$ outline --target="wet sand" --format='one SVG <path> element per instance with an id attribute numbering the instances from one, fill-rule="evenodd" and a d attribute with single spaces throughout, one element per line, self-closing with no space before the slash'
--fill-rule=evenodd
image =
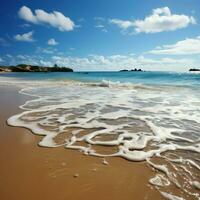
<path id="1" fill-rule="evenodd" d="M 81 199 L 94 200 L 102 199 L 107 200 L 129 200 L 133 199 L 142 200 L 159 200 L 163 198 L 157 190 L 148 184 L 148 179 L 156 174 L 148 168 L 146 162 L 133 162 L 127 161 L 121 158 L 106 158 L 108 165 L 104 165 L 101 158 L 86 156 L 79 152 L 72 150 L 64 149 L 63 147 L 57 148 L 43 148 L 36 145 L 41 138 L 39 136 L 33 135 L 30 131 L 23 128 L 10 127 L 6 125 L 6 119 L 12 115 L 20 112 L 18 106 L 24 103 L 29 97 L 18 93 L 17 89 L 0 86 L 0 200 L 42 200 L 46 199 L 51 200 L 77 200 Z"/>

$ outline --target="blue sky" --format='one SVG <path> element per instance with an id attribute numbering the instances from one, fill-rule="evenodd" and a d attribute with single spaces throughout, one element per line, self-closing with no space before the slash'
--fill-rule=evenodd
<path id="1" fill-rule="evenodd" d="M 0 21 L 1 25 L 0 34 L 0 65 L 10 65 L 22 63 L 50 66 L 56 63 L 61 66 L 70 66 L 77 70 L 118 70 L 126 68 L 129 69 L 137 67 L 147 70 L 176 71 L 185 71 L 192 67 L 200 67 L 200 28 L 199 24 L 200 16 L 200 5 L 199 0 L 159 0 L 83 0 L 47 1 L 36 0 L 32 1 L 23 1 L 5 0 L 1 3 L 0 12 Z"/>

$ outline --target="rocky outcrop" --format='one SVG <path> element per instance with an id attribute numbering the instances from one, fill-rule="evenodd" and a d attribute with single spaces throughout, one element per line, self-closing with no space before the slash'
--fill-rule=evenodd
<path id="1" fill-rule="evenodd" d="M 21 65 L 13 66 L 4 66 L 0 67 L 0 72 L 73 72 L 73 69 L 66 67 L 59 67 L 56 65 L 53 67 L 34 66 L 33 65 L 19 64 Z"/>
<path id="2" fill-rule="evenodd" d="M 196 69 L 194 68 L 189 70 L 191 72 L 200 72 L 200 69 Z"/>
<path id="3" fill-rule="evenodd" d="M 142 72 L 144 70 L 140 69 L 135 68 L 135 69 L 128 70 L 126 69 L 120 70 L 120 72 L 133 72 L 131 71 L 138 72 Z"/>
<path id="4" fill-rule="evenodd" d="M 7 68 L 3 67 L 0 67 L 0 72 L 11 72 L 11 70 Z"/>

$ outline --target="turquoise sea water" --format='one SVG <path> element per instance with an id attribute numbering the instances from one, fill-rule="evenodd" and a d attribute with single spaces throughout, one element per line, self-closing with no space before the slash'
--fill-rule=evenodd
<path id="1" fill-rule="evenodd" d="M 126 82 L 138 84 L 163 85 L 168 85 L 191 86 L 200 86 L 200 74 L 189 73 L 167 72 L 81 72 L 65 73 L 59 72 L 57 73 L 4 73 L 0 74 L 0 77 L 7 77 L 20 79 L 27 80 L 48 80 L 52 81 L 73 80 L 88 82 L 100 82 L 104 80 L 115 82 L 119 82 L 124 83 Z"/>

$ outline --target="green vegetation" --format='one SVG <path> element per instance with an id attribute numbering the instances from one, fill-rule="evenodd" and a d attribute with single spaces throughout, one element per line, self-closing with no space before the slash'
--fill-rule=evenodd
<path id="1" fill-rule="evenodd" d="M 72 69 L 68 67 L 60 67 L 56 64 L 52 67 L 48 67 L 38 66 L 23 64 L 18 64 L 20 65 L 12 66 L 0 66 L 0 72 L 73 72 L 73 69 Z"/>
<path id="2" fill-rule="evenodd" d="M 129 70 L 125 69 L 119 71 L 122 72 L 134 72 L 132 71 L 137 72 L 143 72 L 143 70 L 142 69 L 138 69 L 137 68 Z"/>

